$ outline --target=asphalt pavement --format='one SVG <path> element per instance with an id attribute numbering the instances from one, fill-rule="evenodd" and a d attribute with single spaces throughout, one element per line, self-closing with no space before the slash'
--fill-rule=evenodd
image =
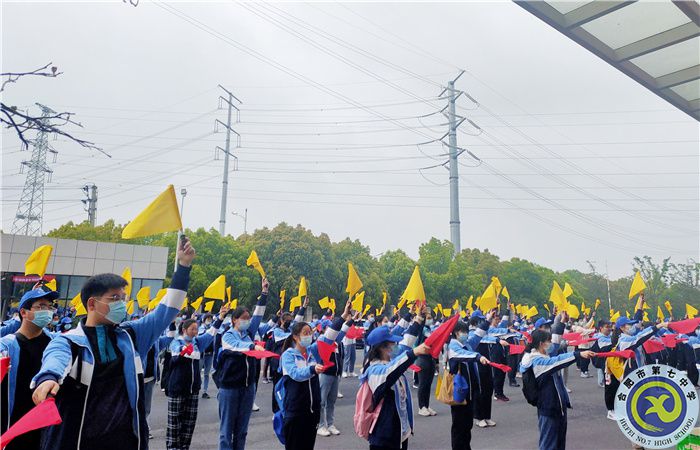
<path id="1" fill-rule="evenodd" d="M 574 391 L 570 394 L 573 408 L 568 414 L 567 449 L 604 450 L 631 449 L 632 445 L 623 435 L 615 422 L 607 419 L 603 396 L 603 389 L 597 386 L 595 374 L 590 378 L 580 378 L 580 374 L 573 365 L 569 370 L 568 387 Z M 538 441 L 537 416 L 536 409 L 526 403 L 520 389 L 508 387 L 506 380 L 505 394 L 510 398 L 509 402 L 493 401 L 493 418 L 497 426 L 483 429 L 474 426 L 472 432 L 472 449 L 536 449 Z M 316 449 L 367 449 L 369 444 L 354 433 L 353 426 L 354 403 L 358 385 L 358 378 L 341 378 L 340 389 L 345 397 L 337 400 L 335 411 L 335 423 L 341 432 L 339 436 L 317 438 Z M 450 408 L 431 397 L 431 406 L 439 414 L 430 418 L 417 415 L 417 392 L 412 388 L 415 423 L 415 434 L 409 440 L 409 449 L 450 449 Z M 256 400 L 261 409 L 251 415 L 246 449 L 282 449 L 272 429 L 271 395 L 272 385 L 260 383 Z M 217 449 L 219 424 L 215 384 L 211 382 L 209 388 L 210 399 L 200 399 L 198 417 L 191 448 L 195 450 Z M 150 423 L 154 439 L 150 441 L 150 449 L 165 449 L 165 435 L 167 420 L 167 398 L 158 388 L 154 394 Z M 358 351 L 358 366 L 361 360 L 361 351 Z"/>

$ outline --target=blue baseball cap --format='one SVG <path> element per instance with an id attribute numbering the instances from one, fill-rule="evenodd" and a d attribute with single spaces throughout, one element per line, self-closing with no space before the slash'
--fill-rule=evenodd
<path id="1" fill-rule="evenodd" d="M 41 299 L 46 299 L 52 301 L 56 300 L 59 296 L 59 293 L 51 290 L 47 291 L 41 288 L 37 288 L 29 291 L 24 294 L 21 299 L 19 303 L 19 308 L 28 309 L 30 308 L 34 301 Z"/>
<path id="2" fill-rule="evenodd" d="M 615 323 L 616 328 L 621 328 L 622 326 L 629 325 L 633 325 L 639 322 L 638 320 L 632 320 L 626 317 L 620 317 Z"/>
<path id="3" fill-rule="evenodd" d="M 390 331 L 388 326 L 379 326 L 369 333 L 367 337 L 367 344 L 371 346 L 375 346 L 380 344 L 384 342 L 399 342 L 403 339 L 401 336 L 393 335 Z"/>
<path id="4" fill-rule="evenodd" d="M 470 318 L 476 318 L 487 319 L 479 309 L 477 309 L 471 314 Z"/>
<path id="5" fill-rule="evenodd" d="M 550 325 L 554 322 L 551 320 L 547 319 L 543 317 L 540 317 L 535 323 L 535 327 L 536 329 L 542 326 Z"/>

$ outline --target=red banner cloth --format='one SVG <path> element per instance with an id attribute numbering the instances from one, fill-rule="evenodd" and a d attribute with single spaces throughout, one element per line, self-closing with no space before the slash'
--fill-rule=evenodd
<path id="1" fill-rule="evenodd" d="M 643 347 L 645 351 L 647 354 L 651 354 L 659 352 L 665 349 L 665 345 L 661 342 L 658 341 L 654 339 L 649 339 L 643 343 Z"/>
<path id="2" fill-rule="evenodd" d="M 679 338 L 677 334 L 667 334 L 663 336 L 662 335 L 661 339 L 665 346 L 669 348 L 675 348 L 677 343 L 682 342 L 683 342 L 687 339 L 683 338 L 683 339 Z"/>
<path id="3" fill-rule="evenodd" d="M 525 352 L 525 345 L 514 344 L 510 344 L 509 347 L 509 354 L 512 355 L 517 355 Z"/>
<path id="4" fill-rule="evenodd" d="M 266 343 L 263 341 L 254 341 L 254 344 L 258 346 L 265 347 Z"/>
<path id="5" fill-rule="evenodd" d="M 334 342 L 330 344 L 321 340 L 317 340 L 317 347 L 322 361 L 324 365 L 329 367 L 331 355 L 332 355 L 336 348 L 337 344 Z"/>
<path id="6" fill-rule="evenodd" d="M 8 357 L 4 357 L 0 358 L 0 383 L 4 378 L 9 371 L 10 363 L 10 358 Z"/>
<path id="7" fill-rule="evenodd" d="M 569 341 L 580 340 L 581 338 L 581 333 L 577 333 L 571 332 L 569 333 L 564 333 L 562 336 L 563 339 Z"/>
<path id="8" fill-rule="evenodd" d="M 489 362 L 489 365 L 506 373 L 512 370 L 510 366 L 503 364 L 493 362 Z"/>
<path id="9" fill-rule="evenodd" d="M 416 373 L 421 371 L 422 369 L 418 366 L 414 364 L 413 364 L 409 366 L 409 370 L 410 369 Z"/>
<path id="10" fill-rule="evenodd" d="M 459 318 L 459 314 L 455 314 L 454 316 L 442 324 L 423 342 L 430 347 L 430 352 L 433 358 L 438 358 L 443 346 L 450 336 Z"/>
<path id="11" fill-rule="evenodd" d="M 622 350 L 620 351 L 600 352 L 595 355 L 597 357 L 618 357 L 626 359 L 632 358 L 635 355 L 633 350 Z"/>
<path id="12" fill-rule="evenodd" d="M 532 338 L 530 334 L 531 333 L 526 332 L 522 332 L 523 335 L 526 339 L 528 343 L 530 343 L 532 342 Z"/>
<path id="13" fill-rule="evenodd" d="M 357 327 L 353 325 L 348 330 L 345 336 L 349 339 L 353 339 L 362 338 L 364 334 L 365 329 L 361 327 Z"/>
<path id="14" fill-rule="evenodd" d="M 193 348 L 194 350 L 193 344 L 189 344 L 185 346 L 184 346 L 180 353 L 180 357 L 181 356 L 191 355 L 193 352 Z"/>
<path id="15" fill-rule="evenodd" d="M 567 344 L 570 346 L 577 346 L 586 344 L 598 340 L 595 338 L 585 338 L 587 339 L 583 339 L 572 341 L 571 341 Z"/>
<path id="16" fill-rule="evenodd" d="M 253 357 L 257 359 L 261 359 L 267 357 L 276 358 L 280 358 L 280 355 L 277 354 L 271 351 L 267 351 L 249 350 L 250 351 L 241 352 L 249 356 Z"/>
<path id="17" fill-rule="evenodd" d="M 693 332 L 700 324 L 700 317 L 697 318 L 684 320 L 669 323 L 669 327 L 673 330 L 678 332 L 682 334 L 689 334 Z"/>
<path id="18" fill-rule="evenodd" d="M 55 404 L 55 399 L 50 397 L 32 409 L 10 427 L 0 438 L 0 448 L 4 448 L 16 437 L 31 431 L 61 423 L 62 421 Z"/>

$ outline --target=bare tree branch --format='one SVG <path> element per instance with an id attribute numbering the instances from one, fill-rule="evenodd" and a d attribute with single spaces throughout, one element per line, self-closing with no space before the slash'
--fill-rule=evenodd
<path id="1" fill-rule="evenodd" d="M 52 66 L 51 62 L 42 67 L 29 72 L 12 72 L 4 73 L 0 74 L 1 77 L 8 77 L 3 82 L 0 88 L 0 92 L 4 91 L 4 89 L 7 84 L 16 82 L 19 79 L 24 76 L 34 76 L 55 77 L 63 73 L 57 71 L 57 66 Z M 51 66 L 50 72 L 46 71 L 49 67 Z"/>

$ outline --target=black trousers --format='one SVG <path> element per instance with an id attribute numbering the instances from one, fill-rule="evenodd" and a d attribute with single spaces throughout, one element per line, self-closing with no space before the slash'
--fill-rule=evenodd
<path id="1" fill-rule="evenodd" d="M 496 395 L 503 396 L 504 394 L 503 388 L 504 388 L 505 377 L 505 373 L 498 369 L 492 368 L 491 371 L 493 375 L 493 381 L 494 391 Z M 489 359 L 493 362 L 503 364 L 507 362 L 505 352 L 505 350 L 502 345 L 498 344 L 490 345 L 490 353 L 491 355 Z"/>
<path id="2" fill-rule="evenodd" d="M 319 421 L 320 413 L 297 416 L 285 419 L 283 427 L 283 433 L 285 440 L 285 450 L 308 450 L 313 449 L 315 445 L 317 428 Z"/>
<path id="3" fill-rule="evenodd" d="M 508 366 L 512 369 L 508 373 L 508 378 L 511 383 L 516 383 L 516 375 L 518 368 L 519 363 L 520 355 L 508 355 L 507 359 L 508 361 Z"/>
<path id="4" fill-rule="evenodd" d="M 370 445 L 369 448 L 371 450 L 407 450 L 408 448 L 408 439 L 402 443 L 401 447 L 394 448 L 392 447 L 380 446 Z"/>
<path id="5" fill-rule="evenodd" d="M 429 407 L 430 402 L 431 390 L 435 372 L 435 363 L 431 356 L 420 360 L 419 363 L 421 370 L 418 374 L 418 394 L 419 408 Z"/>
<path id="6" fill-rule="evenodd" d="M 452 450 L 471 450 L 470 442 L 471 440 L 471 431 L 473 424 L 473 403 L 469 403 L 466 405 L 457 405 L 451 406 L 452 425 L 451 426 L 451 446 Z"/>
<path id="7" fill-rule="evenodd" d="M 486 366 L 479 364 L 478 366 L 481 388 L 479 392 L 475 397 L 474 402 L 474 418 L 478 420 L 484 420 L 491 419 L 492 399 L 494 390 L 493 383 L 492 369 L 490 366 Z"/>
<path id="8" fill-rule="evenodd" d="M 609 375 L 610 377 L 610 382 L 608 385 L 607 381 L 604 388 L 604 395 L 606 408 L 610 411 L 614 410 L 616 392 L 620 384 L 618 380 L 613 375 Z"/>

